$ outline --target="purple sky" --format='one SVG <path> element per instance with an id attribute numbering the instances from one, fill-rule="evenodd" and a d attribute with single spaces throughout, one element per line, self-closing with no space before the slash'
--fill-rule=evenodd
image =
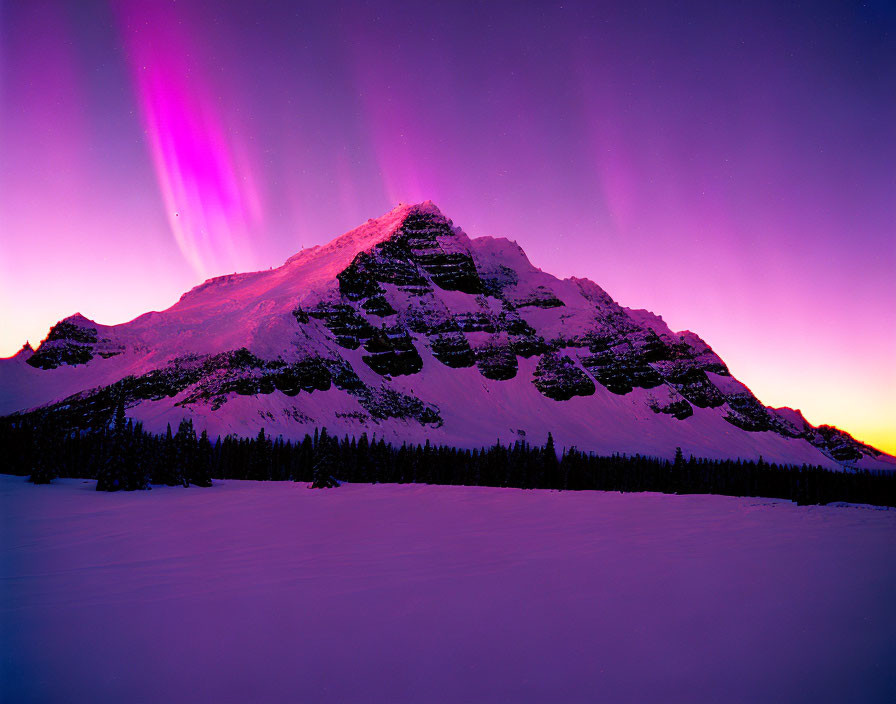
<path id="1" fill-rule="evenodd" d="M 592 277 L 625 306 L 651 308 L 675 327 L 700 333 L 765 403 L 801 407 L 811 421 L 832 423 L 896 452 L 896 71 L 896 12 L 891 2 L 521 3 L 371 3 L 77 1 L 0 2 L 0 354 L 13 354 L 28 337 L 35 344 L 55 321 L 75 311 L 111 324 L 172 304 L 182 292 L 211 275 L 278 265 L 298 249 L 327 240 L 402 201 L 433 200 L 472 236 L 487 234 L 516 238 L 536 265 L 558 275 Z"/>

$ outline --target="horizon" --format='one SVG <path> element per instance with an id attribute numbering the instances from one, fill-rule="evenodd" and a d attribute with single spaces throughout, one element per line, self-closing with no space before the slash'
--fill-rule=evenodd
<path id="1" fill-rule="evenodd" d="M 59 1 L 0 6 L 0 223 L 0 298 L 4 312 L 0 356 L 13 356 L 27 339 L 35 348 L 52 325 L 76 311 L 102 324 L 119 324 L 152 310 L 164 310 L 207 278 L 276 267 L 302 249 L 321 244 L 391 209 L 389 203 L 431 200 L 472 238 L 486 235 L 516 240 L 535 266 L 558 277 L 589 277 L 625 307 L 650 309 L 677 331 L 692 330 L 704 339 L 765 405 L 800 408 L 812 424 L 829 423 L 886 452 L 896 454 L 896 237 L 896 75 L 879 69 L 896 61 L 896 13 L 883 2 L 850 9 L 827 2 L 808 9 L 764 3 L 716 9 L 695 2 L 678 9 L 567 4 L 563 7 L 418 8 L 408 13 L 405 2 L 347 12 L 345 5 L 294 12 L 289 2 L 260 7 L 95 1 L 73 8 Z"/>

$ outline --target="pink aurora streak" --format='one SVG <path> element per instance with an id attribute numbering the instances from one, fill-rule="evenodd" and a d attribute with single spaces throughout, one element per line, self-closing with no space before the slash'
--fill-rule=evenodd
<path id="1" fill-rule="evenodd" d="M 220 96 L 194 56 L 200 48 L 184 29 L 184 17 L 165 7 L 154 3 L 128 2 L 117 7 L 148 144 L 171 230 L 183 255 L 199 275 L 206 276 L 228 269 L 245 269 L 255 261 L 250 239 L 263 223 L 263 207 L 249 152 L 237 128 L 224 122 Z"/>

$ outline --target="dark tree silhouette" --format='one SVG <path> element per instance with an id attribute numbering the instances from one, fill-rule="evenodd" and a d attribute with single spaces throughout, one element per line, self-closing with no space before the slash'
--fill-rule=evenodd
<path id="1" fill-rule="evenodd" d="M 29 481 L 35 484 L 50 484 L 56 475 L 54 467 L 53 456 L 57 454 L 56 452 L 44 452 L 42 447 L 40 446 L 42 433 L 36 432 L 31 432 L 26 442 L 30 445 L 29 450 L 31 470 Z"/>
<path id="2" fill-rule="evenodd" d="M 208 437 L 207 431 L 203 430 L 198 441 L 195 454 L 195 460 L 190 468 L 189 477 L 190 483 L 202 487 L 208 487 L 212 486 L 211 475 L 212 455 L 213 449 Z"/>
<path id="3" fill-rule="evenodd" d="M 549 431 L 542 458 L 542 478 L 541 486 L 548 488 L 557 489 L 561 488 L 560 475 L 560 467 L 552 434 Z"/>
<path id="4" fill-rule="evenodd" d="M 334 475 L 337 473 L 337 465 L 336 461 L 334 443 L 339 441 L 331 440 L 325 428 L 321 432 L 318 441 L 316 451 L 317 456 L 314 468 L 313 477 L 311 488 L 321 489 L 338 487 L 339 484 Z"/>
<path id="5" fill-rule="evenodd" d="M 600 456 L 570 448 L 564 451 L 558 463 L 552 434 L 543 447 L 531 447 L 523 438 L 512 444 L 473 449 L 409 444 L 394 446 L 377 437 L 335 438 L 322 429 L 296 443 L 281 438 L 271 439 L 262 431 L 254 438 L 228 436 L 211 441 L 204 432 L 197 441 L 191 420 L 184 419 L 173 437 L 169 425 L 164 435 L 151 434 L 127 418 L 121 401 L 102 423 L 80 426 L 40 411 L 0 418 L 0 469 L 42 482 L 55 476 L 97 478 L 97 489 L 110 491 L 149 488 L 149 478 L 155 483 L 210 486 L 212 477 L 224 479 L 290 479 L 311 483 L 314 487 L 335 486 L 340 481 L 369 482 L 400 482 L 635 492 L 696 493 L 784 498 L 804 504 L 821 504 L 836 501 L 896 506 L 896 473 L 885 471 L 834 471 L 815 466 L 790 466 L 771 463 L 763 458 L 756 461 L 687 458 L 678 449 L 672 460 L 636 455 Z"/>
<path id="6" fill-rule="evenodd" d="M 109 438 L 102 464 L 102 471 L 98 474 L 96 490 L 101 491 L 114 491 L 128 489 L 129 485 L 128 478 L 127 453 L 129 442 L 127 423 L 123 400 L 119 400 L 110 428 L 104 429 Z"/>
<path id="7" fill-rule="evenodd" d="M 196 438 L 193 426 L 192 419 L 182 419 L 174 439 L 174 468 L 173 477 L 175 483 L 188 488 L 190 482 L 190 471 L 195 462 L 196 448 Z"/>

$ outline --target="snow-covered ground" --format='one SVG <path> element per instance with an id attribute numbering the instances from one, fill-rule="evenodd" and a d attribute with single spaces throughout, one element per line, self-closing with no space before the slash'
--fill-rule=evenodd
<path id="1" fill-rule="evenodd" d="M 317 492 L 293 483 L 217 482 L 212 489 L 155 488 L 152 492 L 97 494 L 92 481 L 58 480 L 51 486 L 31 486 L 19 477 L 0 476 L 0 624 L 2 701 L 117 702 L 337 701 L 348 702 L 808 701 L 896 702 L 896 512 L 862 507 L 800 507 L 781 501 L 747 498 L 505 490 L 488 488 L 362 485 Z"/>

